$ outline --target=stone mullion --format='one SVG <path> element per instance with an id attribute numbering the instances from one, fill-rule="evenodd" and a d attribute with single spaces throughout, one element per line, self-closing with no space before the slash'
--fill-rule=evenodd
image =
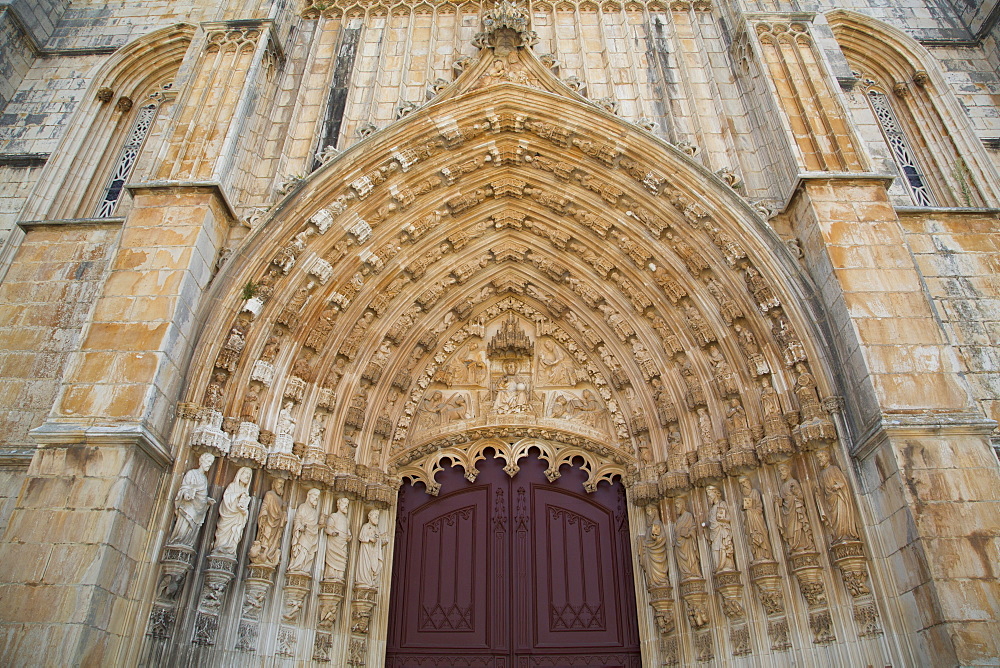
<path id="1" fill-rule="evenodd" d="M 290 63 L 294 62 L 293 54 L 301 49 L 307 51 L 301 71 L 293 77 L 302 93 L 295 98 L 289 113 L 284 136 L 279 140 L 269 136 L 277 133 L 274 128 L 265 129 L 265 144 L 278 143 L 281 157 L 269 163 L 275 167 L 265 175 L 257 175 L 257 183 L 277 181 L 292 175 L 309 173 L 318 163 L 317 155 L 323 148 L 325 114 L 337 56 L 336 49 L 343 31 L 343 21 L 339 18 L 331 18 L 321 15 L 312 23 L 308 41 L 293 47 L 288 59 Z M 283 81 L 293 78 L 287 73 L 283 73 Z M 277 90 L 287 90 L 276 83 Z M 268 190 L 266 186 L 259 190 Z"/>
<path id="2" fill-rule="evenodd" d="M 648 45 L 647 24 L 641 11 L 631 10 L 624 5 L 621 9 L 622 17 L 622 29 L 625 46 L 624 53 L 628 60 L 628 67 L 635 91 L 637 120 L 644 118 L 655 121 L 658 116 L 656 108 L 655 97 L 650 89 L 652 83 L 647 81 L 648 73 L 652 68 L 647 59 L 655 56 L 647 50 L 633 50 L 635 41 Z M 663 137 L 668 130 L 666 126 L 653 129 L 654 133 Z M 634 41 L 632 36 L 633 32 L 641 37 Z M 647 63 L 644 69 L 640 64 L 643 59 Z"/>
<path id="3" fill-rule="evenodd" d="M 376 87 L 375 80 L 378 72 L 379 54 L 369 55 L 367 51 L 373 42 L 368 41 L 385 29 L 386 15 L 377 16 L 364 14 L 359 17 L 348 15 L 344 17 L 348 22 L 359 21 L 363 22 L 360 29 L 362 33 L 358 40 L 358 52 L 355 58 L 355 74 L 351 79 L 352 96 L 345 105 L 342 124 L 337 144 L 338 148 L 346 149 L 358 141 L 356 131 L 366 124 L 371 123 L 371 102 Z M 364 69 L 370 65 L 371 71 Z"/>
<path id="4" fill-rule="evenodd" d="M 698 110 L 697 96 L 692 69 L 699 69 L 698 56 L 685 47 L 685 41 L 695 47 L 695 42 L 691 17 L 694 10 L 690 2 L 684 1 L 671 2 L 668 26 L 674 28 L 671 35 L 675 48 L 674 52 L 681 81 L 680 86 L 683 92 L 679 100 L 688 135 L 686 141 L 703 151 L 706 147 L 708 130 L 702 124 L 707 120 Z"/>
<path id="5" fill-rule="evenodd" d="M 613 80 L 609 75 L 609 61 L 607 57 L 608 49 L 603 26 L 602 27 L 600 9 L 595 7 L 582 12 L 578 6 L 577 15 L 578 36 L 584 52 L 584 69 L 587 74 L 583 77 L 588 83 L 588 95 L 591 99 L 598 100 L 610 98 L 614 103 L 618 103 L 613 84 Z M 599 44 L 599 49 L 592 49 L 589 44 L 595 43 Z M 591 80 L 601 78 L 605 80 L 599 83 Z M 586 18 L 592 21 L 582 20 Z"/>
<path id="6" fill-rule="evenodd" d="M 253 149 L 246 144 L 243 131 L 271 116 L 278 79 L 277 74 L 282 56 L 274 40 L 271 24 L 265 23 L 261 25 L 261 34 L 256 43 L 251 61 L 248 65 L 242 85 L 235 86 L 238 96 L 232 107 L 232 122 L 221 122 L 225 127 L 225 139 L 219 151 L 219 157 L 213 169 L 211 178 L 228 188 L 242 173 L 250 172 L 241 159 L 241 148 L 246 150 L 245 156 L 254 155 Z M 220 109 L 220 116 L 228 110 Z"/>
<path id="7" fill-rule="evenodd" d="M 695 70 L 701 73 L 698 84 L 692 86 L 692 93 L 697 94 L 706 104 L 710 104 L 715 113 L 706 113 L 699 109 L 696 115 L 702 125 L 702 147 L 705 151 L 706 164 L 714 171 L 729 169 L 736 164 L 732 151 L 725 121 L 725 106 L 722 102 L 709 51 L 718 44 L 718 38 L 706 37 L 704 24 L 712 24 L 715 20 L 714 11 L 700 2 L 694 2 L 692 7 L 687 13 L 687 26 L 688 36 L 697 47 L 689 56 L 692 62 L 691 72 Z M 694 101 L 695 107 L 698 108 L 698 102 Z"/>
<path id="8" fill-rule="evenodd" d="M 722 85 L 728 85 L 730 90 L 734 89 L 730 78 L 734 75 L 728 67 L 719 67 L 712 59 L 718 59 L 728 65 L 725 50 L 715 50 L 721 42 L 719 31 L 719 20 L 714 9 L 708 8 L 697 12 L 695 24 L 697 37 L 703 53 L 704 68 L 708 74 L 708 85 L 717 108 L 721 112 L 717 130 L 721 141 L 727 148 L 726 154 L 727 162 L 721 165 L 722 168 L 734 170 L 740 166 L 746 152 L 740 151 L 732 127 L 741 120 L 741 115 L 735 114 L 731 106 L 723 96 Z"/>

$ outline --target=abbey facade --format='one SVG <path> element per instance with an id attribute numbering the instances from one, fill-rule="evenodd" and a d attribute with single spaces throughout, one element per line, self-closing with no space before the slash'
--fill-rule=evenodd
<path id="1" fill-rule="evenodd" d="M 1000 472 L 993 445 L 1000 436 L 1000 50 L 1000 3 L 915 0 L 837 3 L 776 0 L 532 0 L 528 3 L 348 0 L 2 0 L 0 19 L 0 660 L 5 665 L 630 666 L 996 666 L 1000 652 Z"/>

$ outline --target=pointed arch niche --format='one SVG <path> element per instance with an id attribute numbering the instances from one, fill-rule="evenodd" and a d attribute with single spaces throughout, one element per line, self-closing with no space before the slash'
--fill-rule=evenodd
<path id="1" fill-rule="evenodd" d="M 937 60 L 915 40 L 901 31 L 872 18 L 848 10 L 838 9 L 826 14 L 835 37 L 859 81 L 853 89 L 854 103 L 864 106 L 864 113 L 855 119 L 870 139 L 884 140 L 902 176 L 891 192 L 897 202 L 920 207 L 993 207 L 1000 201 L 997 186 L 1000 178 L 971 125 L 967 114 L 940 70 Z"/>
<path id="2" fill-rule="evenodd" d="M 60 157 L 46 165 L 25 216 L 25 220 L 122 217 L 128 211 L 123 186 L 144 158 L 144 149 L 153 145 L 149 138 L 157 134 L 176 96 L 174 81 L 195 32 L 194 25 L 180 23 L 152 32 L 119 49 L 94 73 L 86 96 L 54 154 Z"/>
<path id="3" fill-rule="evenodd" d="M 826 470 L 814 450 L 844 461 L 831 413 L 838 410 L 816 314 L 807 306 L 811 289 L 781 241 L 734 191 L 673 147 L 588 102 L 556 80 L 528 49 L 492 45 L 433 101 L 325 164 L 268 213 L 215 280 L 174 434 L 180 472 L 203 450 L 226 458 L 225 480 L 241 465 L 254 467 L 260 488 L 264 476 L 290 478 L 300 501 L 306 487 L 323 489 L 322 505 L 347 495 L 361 506 L 394 509 L 397 487 L 404 478 L 435 489 L 435 472 L 454 463 L 472 477 L 485 450 L 496 452 L 512 475 L 529 449 L 539 453 L 554 478 L 563 462 L 582 462 L 590 488 L 619 477 L 628 488 L 644 664 L 774 654 L 777 663 L 808 655 L 817 661 L 875 662 L 892 657 L 882 619 L 890 615 L 872 588 L 865 537 L 829 534 L 800 487 Z M 360 604 L 349 592 L 332 627 L 304 613 L 295 624 L 293 654 L 307 659 L 323 634 L 351 665 L 380 665 L 389 595 L 388 567 L 379 591 Z M 727 502 L 733 560 L 713 548 L 707 528 L 693 537 L 697 574 L 670 549 L 667 581 L 650 575 L 646 548 L 663 527 L 718 515 Z M 768 503 L 768 520 L 760 526 L 743 523 L 744 483 Z M 275 600 L 298 586 L 322 597 L 321 582 L 290 582 L 279 568 L 270 576 Z M 802 510 L 794 539 L 780 540 L 781 503 Z M 260 652 L 272 647 L 282 622 L 260 623 Z M 353 604 L 368 610 L 372 624 L 351 623 Z M 852 494 L 844 511 L 858 517 Z"/>

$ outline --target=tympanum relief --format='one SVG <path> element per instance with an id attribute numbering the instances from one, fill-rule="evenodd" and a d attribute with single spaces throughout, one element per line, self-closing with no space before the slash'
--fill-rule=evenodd
<path id="1" fill-rule="evenodd" d="M 551 325 L 542 320 L 532 321 L 506 311 L 494 320 L 479 325 L 478 333 L 470 336 L 439 364 L 418 404 L 411 437 L 421 442 L 441 433 L 503 423 L 543 425 L 556 420 L 563 429 L 577 430 L 592 437 L 602 433 L 606 439 L 612 428 L 608 407 L 584 363 L 587 358 L 572 340 L 554 338 Z"/>

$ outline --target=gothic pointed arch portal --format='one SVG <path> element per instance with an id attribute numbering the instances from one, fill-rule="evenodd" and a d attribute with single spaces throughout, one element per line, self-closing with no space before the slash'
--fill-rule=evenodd
<path id="1" fill-rule="evenodd" d="M 258 548 L 230 563 L 167 546 L 161 553 L 159 589 L 151 594 L 150 637 L 162 642 L 353 665 L 382 665 L 391 592 L 392 527 L 398 487 L 405 479 L 437 492 L 440 470 L 458 464 L 472 478 L 487 449 L 502 459 L 509 473 L 536 447 L 554 480 L 564 462 L 581 462 L 588 490 L 618 479 L 627 489 L 639 627 L 644 666 L 769 655 L 775 664 L 802 660 L 857 665 L 893 662 L 887 622 L 893 615 L 875 589 L 870 550 L 833 420 L 839 408 L 818 316 L 809 309 L 811 289 L 785 247 L 734 189 L 680 151 L 565 88 L 532 53 L 526 23 L 507 16 L 482 38 L 480 56 L 436 99 L 322 166 L 269 211 L 216 279 L 174 437 L 182 453 L 213 452 L 224 460 L 220 481 L 232 479 L 239 465 L 255 469 L 255 490 L 287 478 L 281 502 L 295 513 L 273 553 Z M 350 499 L 342 533 L 310 532 L 307 519 L 333 514 L 338 497 Z M 325 570 L 322 557 L 304 562 L 304 549 L 321 556 L 338 535 L 348 556 L 342 567 Z M 206 578 L 184 577 L 195 566 Z"/>

